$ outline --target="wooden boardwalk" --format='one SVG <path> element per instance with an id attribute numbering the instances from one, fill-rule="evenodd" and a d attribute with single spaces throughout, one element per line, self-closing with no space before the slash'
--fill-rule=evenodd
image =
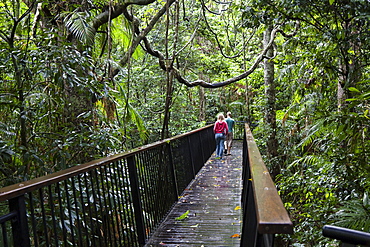
<path id="1" fill-rule="evenodd" d="M 162 246 L 174 247 L 179 246 L 219 247 L 226 246 L 240 246 L 240 238 L 242 214 L 241 205 L 241 201 L 242 183 L 241 179 L 242 173 L 242 141 L 234 141 L 230 156 L 224 156 L 222 160 L 216 160 L 214 153 L 208 161 L 185 191 L 166 219 L 148 241 L 145 247 Z M 175 219 L 181 216 L 188 211 L 187 217 L 183 219 Z"/>

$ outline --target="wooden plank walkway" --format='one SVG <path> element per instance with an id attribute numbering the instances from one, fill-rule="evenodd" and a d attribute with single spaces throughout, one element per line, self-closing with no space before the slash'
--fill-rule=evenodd
<path id="1" fill-rule="evenodd" d="M 224 156 L 222 160 L 215 159 L 215 154 L 209 159 L 193 181 L 187 188 L 166 219 L 148 241 L 145 247 L 162 246 L 174 247 L 177 246 L 194 246 L 205 247 L 216 246 L 220 247 L 225 246 L 240 246 L 240 238 L 242 214 L 241 206 L 242 178 L 242 141 L 234 141 L 230 156 Z M 175 219 L 187 212 L 189 212 L 186 218 L 182 220 Z"/>

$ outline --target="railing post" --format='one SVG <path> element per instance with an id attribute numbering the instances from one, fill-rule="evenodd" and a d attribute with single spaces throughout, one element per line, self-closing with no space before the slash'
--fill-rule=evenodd
<path id="1" fill-rule="evenodd" d="M 10 200 L 9 201 L 9 206 L 10 212 L 14 211 L 17 212 L 17 216 L 15 220 L 12 220 L 12 229 L 14 246 L 17 247 L 30 247 L 29 231 L 28 227 L 26 211 L 26 208 L 24 195 L 17 197 Z"/>
<path id="2" fill-rule="evenodd" d="M 135 220 L 137 229 L 138 241 L 141 246 L 144 246 L 146 238 L 144 222 L 143 213 L 142 215 L 143 210 L 142 206 L 139 186 L 138 175 L 136 167 L 135 156 L 129 156 L 127 159 L 128 165 L 129 177 L 132 197 L 132 201 L 134 209 Z"/>

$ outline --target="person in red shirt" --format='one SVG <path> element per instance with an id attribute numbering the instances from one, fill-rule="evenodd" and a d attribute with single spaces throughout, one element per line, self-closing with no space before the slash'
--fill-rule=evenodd
<path id="1" fill-rule="evenodd" d="M 228 126 L 226 122 L 224 120 L 225 118 L 223 114 L 221 113 L 220 113 L 217 118 L 217 120 L 214 125 L 214 131 L 216 143 L 216 159 L 222 159 L 222 157 L 224 149 L 224 143 L 226 136 L 228 132 Z"/>

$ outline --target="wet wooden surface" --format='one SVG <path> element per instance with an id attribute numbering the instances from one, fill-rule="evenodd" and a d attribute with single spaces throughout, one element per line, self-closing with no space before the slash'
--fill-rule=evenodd
<path id="1" fill-rule="evenodd" d="M 242 183 L 241 179 L 242 175 L 242 141 L 234 141 L 230 156 L 225 156 L 220 160 L 215 159 L 215 154 L 209 159 L 205 165 L 185 191 L 166 219 L 149 240 L 146 245 L 147 247 L 158 246 L 197 246 L 201 247 L 220 246 L 240 246 L 241 221 L 242 217 L 241 202 Z M 176 218 L 180 217 L 188 211 L 187 217 L 181 220 Z"/>

